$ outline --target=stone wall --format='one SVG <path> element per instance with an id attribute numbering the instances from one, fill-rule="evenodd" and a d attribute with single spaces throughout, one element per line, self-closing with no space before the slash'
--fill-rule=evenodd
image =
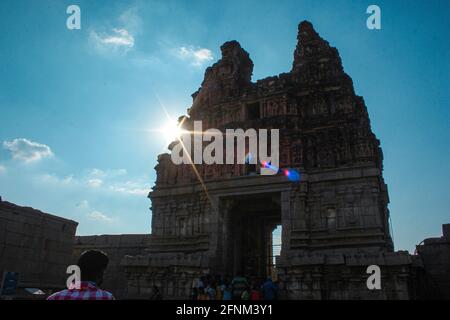
<path id="1" fill-rule="evenodd" d="M 173 299 L 189 299 L 193 281 L 197 278 L 209 274 L 209 270 L 206 266 L 208 262 L 206 256 L 202 254 L 188 254 L 157 253 L 137 256 L 127 256 L 123 259 L 122 264 L 125 268 L 128 282 L 128 288 L 127 297 L 133 299 L 145 299 L 151 296 L 153 286 L 157 286 L 164 300 Z"/>
<path id="2" fill-rule="evenodd" d="M 72 259 L 72 248 L 77 226 L 77 222 L 41 212 L 32 208 L 19 206 L 0 199 L 0 276 L 5 271 L 12 271 L 19 272 L 19 288 L 35 287 L 44 291 L 49 290 L 62 289 L 65 285 L 66 269 Z"/>
<path id="3" fill-rule="evenodd" d="M 280 281 L 280 298 L 285 299 L 294 299 L 303 300 L 307 299 L 334 300 L 357 300 L 361 299 L 370 300 L 403 300 L 412 299 L 416 296 L 411 287 L 415 280 L 415 266 L 412 257 L 406 252 L 394 252 L 350 253 L 331 252 L 327 253 L 312 253 L 294 256 L 277 261 Z M 367 267 L 371 265 L 380 266 L 381 278 L 381 290 L 368 290 L 367 285 L 368 276 Z"/>
<path id="4" fill-rule="evenodd" d="M 110 260 L 104 276 L 104 283 L 102 284 L 102 288 L 111 292 L 112 292 L 116 299 L 128 298 L 126 275 L 121 264 L 122 259 L 127 255 L 139 255 L 143 254 L 147 240 L 151 236 L 144 234 L 122 234 L 120 235 L 103 235 L 81 236 L 77 236 L 75 240 L 73 250 L 72 263 L 76 264 L 79 256 L 83 251 L 91 249 L 101 250 L 107 254 Z M 142 296 L 141 298 L 146 298 Z"/>
<path id="5" fill-rule="evenodd" d="M 417 246 L 417 253 L 422 263 L 425 274 L 431 283 L 431 285 L 437 289 L 436 298 L 450 299 L 450 224 L 443 224 L 443 236 L 439 238 L 429 238 L 424 240 L 423 243 Z"/>

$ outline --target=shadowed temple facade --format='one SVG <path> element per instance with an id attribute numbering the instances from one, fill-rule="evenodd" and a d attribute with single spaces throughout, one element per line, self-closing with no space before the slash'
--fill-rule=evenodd
<path id="1" fill-rule="evenodd" d="M 394 252 L 389 226 L 388 191 L 382 175 L 383 157 L 379 141 L 371 129 L 367 109 L 362 97 L 355 94 L 351 77 L 344 72 L 338 50 L 322 39 L 308 21 L 299 24 L 298 39 L 291 72 L 252 82 L 253 61 L 236 40 L 221 45 L 222 58 L 206 70 L 200 89 L 192 95 L 193 103 L 186 116 L 179 118 L 185 130 L 192 130 L 193 121 L 202 120 L 203 129 L 216 128 L 223 132 L 227 129 L 279 129 L 280 168 L 298 169 L 301 173 L 301 180 L 292 182 L 282 174 L 259 176 L 259 165 L 227 164 L 199 165 L 173 164 L 169 153 L 158 155 L 156 184 L 149 196 L 152 203 L 152 232 L 141 255 L 124 257 L 122 265 L 126 271 L 129 297 L 147 296 L 153 285 L 157 285 L 168 298 L 188 298 L 193 280 L 203 274 L 246 275 L 253 277 L 272 277 L 278 280 L 280 296 L 286 299 L 412 299 L 412 257 L 406 252 Z M 367 290 L 368 265 L 377 265 L 381 268 L 382 290 Z M 272 232 L 278 226 L 282 226 L 281 251 L 274 264 L 272 254 Z"/>

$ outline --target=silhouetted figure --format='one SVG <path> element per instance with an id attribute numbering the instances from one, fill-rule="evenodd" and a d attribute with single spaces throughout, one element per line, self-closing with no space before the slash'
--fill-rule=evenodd
<path id="1" fill-rule="evenodd" d="M 104 252 L 96 250 L 89 250 L 82 253 L 80 256 L 77 264 L 81 272 L 81 281 L 77 283 L 69 288 L 56 293 L 48 297 L 47 300 L 114 300 L 113 295 L 109 292 L 99 288 L 103 281 L 104 272 L 110 260 Z"/>
<path id="2" fill-rule="evenodd" d="M 230 284 L 228 283 L 227 283 L 224 285 L 223 294 L 222 300 L 232 300 L 232 289 Z"/>
<path id="3" fill-rule="evenodd" d="M 205 292 L 208 296 L 208 300 L 215 300 L 216 298 L 216 292 L 215 285 L 213 284 L 208 284 L 206 288 Z"/>
<path id="4" fill-rule="evenodd" d="M 241 295 L 241 300 L 250 300 L 250 286 L 247 285 L 243 291 Z"/>
<path id="5" fill-rule="evenodd" d="M 275 300 L 276 298 L 276 291 L 277 289 L 271 278 L 267 278 L 267 279 L 262 286 L 263 298 L 265 300 Z"/>
<path id="6" fill-rule="evenodd" d="M 234 300 L 240 300 L 241 298 L 242 293 L 248 285 L 247 279 L 245 277 L 238 275 L 234 277 L 231 284 L 232 290 L 232 296 Z"/>
<path id="7" fill-rule="evenodd" d="M 198 296 L 197 300 L 209 300 L 209 296 L 206 293 L 204 288 L 202 287 L 201 286 L 198 290 Z"/>
<path id="8" fill-rule="evenodd" d="M 254 284 L 250 294 L 250 300 L 261 300 L 262 298 L 262 296 L 260 286 Z"/>

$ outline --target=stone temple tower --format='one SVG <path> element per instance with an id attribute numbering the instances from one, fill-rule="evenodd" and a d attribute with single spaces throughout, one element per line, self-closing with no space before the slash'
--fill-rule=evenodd
<path id="1" fill-rule="evenodd" d="M 297 169 L 301 174 L 301 181 L 292 181 L 282 174 L 264 176 L 258 174 L 260 165 L 230 164 L 174 165 L 168 153 L 159 155 L 156 184 L 149 196 L 152 203 L 152 232 L 145 255 L 125 258 L 122 263 L 127 273 L 129 296 L 146 295 L 154 284 L 160 287 L 165 297 L 188 298 L 193 279 L 205 274 L 231 276 L 241 273 L 253 278 L 273 277 L 279 281 L 280 297 L 288 299 L 396 299 L 409 298 L 411 258 L 406 252 L 394 252 L 389 228 L 388 193 L 382 174 L 382 153 L 379 141 L 371 129 L 368 113 L 363 98 L 355 94 L 351 77 L 344 72 L 338 50 L 322 39 L 308 21 L 300 23 L 292 68 L 290 72 L 252 82 L 253 61 L 236 40 L 221 45 L 222 58 L 207 69 L 200 89 L 192 95 L 193 102 L 186 116 L 180 117 L 184 129 L 192 130 L 194 120 L 202 120 L 203 129 L 216 128 L 223 132 L 227 129 L 279 129 L 280 168 Z M 366 285 L 367 269 L 372 264 L 381 269 L 381 290 L 369 290 Z M 272 231 L 278 226 L 282 227 L 282 246 L 274 264 L 272 254 Z"/>

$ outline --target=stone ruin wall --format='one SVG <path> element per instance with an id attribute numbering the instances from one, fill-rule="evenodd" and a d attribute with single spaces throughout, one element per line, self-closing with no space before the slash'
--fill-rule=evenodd
<path id="1" fill-rule="evenodd" d="M 65 287 L 66 269 L 71 260 L 72 248 L 78 222 L 51 215 L 29 207 L 23 207 L 4 201 L 0 200 L 0 277 L 4 271 L 19 272 L 18 296 L 25 295 L 24 288 L 38 288 L 42 290 L 59 290 Z"/>

